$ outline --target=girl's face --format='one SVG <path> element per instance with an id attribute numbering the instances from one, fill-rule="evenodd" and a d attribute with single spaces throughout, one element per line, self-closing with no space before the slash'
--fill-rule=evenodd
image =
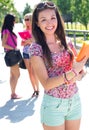
<path id="1" fill-rule="evenodd" d="M 31 22 L 29 17 L 26 16 L 24 19 L 25 25 L 27 26 L 31 26 Z"/>
<path id="2" fill-rule="evenodd" d="M 57 18 L 54 10 L 52 9 L 48 9 L 41 11 L 38 16 L 38 23 L 37 24 L 39 28 L 40 26 L 40 28 L 45 35 L 49 35 L 54 34 L 55 31 L 57 27 Z"/>

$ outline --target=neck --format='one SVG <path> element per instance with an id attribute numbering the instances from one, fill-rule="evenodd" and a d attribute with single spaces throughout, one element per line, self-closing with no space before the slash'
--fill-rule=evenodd
<path id="1" fill-rule="evenodd" d="M 27 30 L 31 30 L 31 27 L 29 26 L 26 27 Z"/>
<path id="2" fill-rule="evenodd" d="M 47 44 L 54 44 L 56 41 L 57 40 L 55 36 L 47 36 L 46 40 L 47 38 L 46 42 L 47 40 Z"/>

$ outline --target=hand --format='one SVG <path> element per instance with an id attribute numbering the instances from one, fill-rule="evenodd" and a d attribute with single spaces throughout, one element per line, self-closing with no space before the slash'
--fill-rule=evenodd
<path id="1" fill-rule="evenodd" d="M 31 38 L 27 39 L 22 40 L 21 45 L 24 46 L 32 43 L 33 39 Z"/>
<path id="2" fill-rule="evenodd" d="M 21 46 L 24 46 L 25 45 L 25 41 L 23 39 L 21 42 Z"/>
<path id="3" fill-rule="evenodd" d="M 83 68 L 87 60 L 87 57 L 84 57 L 83 60 L 82 60 L 79 62 L 78 62 L 75 60 L 74 59 L 73 65 L 73 69 L 76 70 L 77 73 L 81 72 L 81 71 Z"/>
<path id="4" fill-rule="evenodd" d="M 80 71 L 78 75 L 74 77 L 70 80 L 70 84 L 76 82 L 76 81 L 80 81 L 87 73 L 88 72 L 84 69 Z"/>

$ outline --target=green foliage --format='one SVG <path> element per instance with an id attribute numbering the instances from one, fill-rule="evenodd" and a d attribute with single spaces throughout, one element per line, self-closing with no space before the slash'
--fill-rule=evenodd
<path id="1" fill-rule="evenodd" d="M 72 0 L 65 0 L 67 1 L 63 0 L 55 0 L 57 1 L 57 5 L 59 9 L 60 11 L 61 9 L 62 14 L 66 14 L 70 13 L 71 1 Z"/>
<path id="2" fill-rule="evenodd" d="M 87 30 L 87 26 L 89 22 L 89 10 L 88 12 L 89 8 L 89 0 L 50 0 L 52 1 L 57 5 L 59 10 L 61 13 L 63 17 L 66 22 L 70 20 L 70 22 L 78 22 L 82 23 L 85 27 Z"/>
<path id="3" fill-rule="evenodd" d="M 71 5 L 72 3 L 71 9 L 73 13 L 73 21 L 79 22 L 83 24 L 86 28 L 87 30 L 87 25 L 89 21 L 89 10 L 88 12 L 89 6 L 89 0 L 71 0 Z"/>
<path id="4" fill-rule="evenodd" d="M 27 13 L 33 12 L 32 11 L 32 10 L 29 4 L 27 2 L 25 8 L 23 12 L 23 16 Z"/>
<path id="5" fill-rule="evenodd" d="M 7 13 L 12 13 L 17 16 L 18 16 L 17 19 L 18 22 L 19 18 L 19 14 L 15 8 L 14 5 L 13 0 L 0 0 L 0 19 L 1 17 L 0 22 L 0 26 L 1 28 L 2 24 L 4 18 Z"/>

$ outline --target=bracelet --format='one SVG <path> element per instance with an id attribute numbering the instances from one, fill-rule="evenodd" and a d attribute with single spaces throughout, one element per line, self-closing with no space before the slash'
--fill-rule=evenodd
<path id="1" fill-rule="evenodd" d="M 72 68 L 71 70 L 75 75 L 76 76 L 79 74 Z"/>
<path id="2" fill-rule="evenodd" d="M 63 76 L 65 84 L 69 84 L 69 82 L 66 76 L 66 73 L 63 73 Z"/>
<path id="3" fill-rule="evenodd" d="M 71 80 L 68 80 L 67 75 L 66 77 L 66 73 L 64 73 L 64 80 L 65 84 L 69 84 Z M 74 78 L 75 77 L 79 74 L 73 69 L 70 70 L 75 74 Z"/>

